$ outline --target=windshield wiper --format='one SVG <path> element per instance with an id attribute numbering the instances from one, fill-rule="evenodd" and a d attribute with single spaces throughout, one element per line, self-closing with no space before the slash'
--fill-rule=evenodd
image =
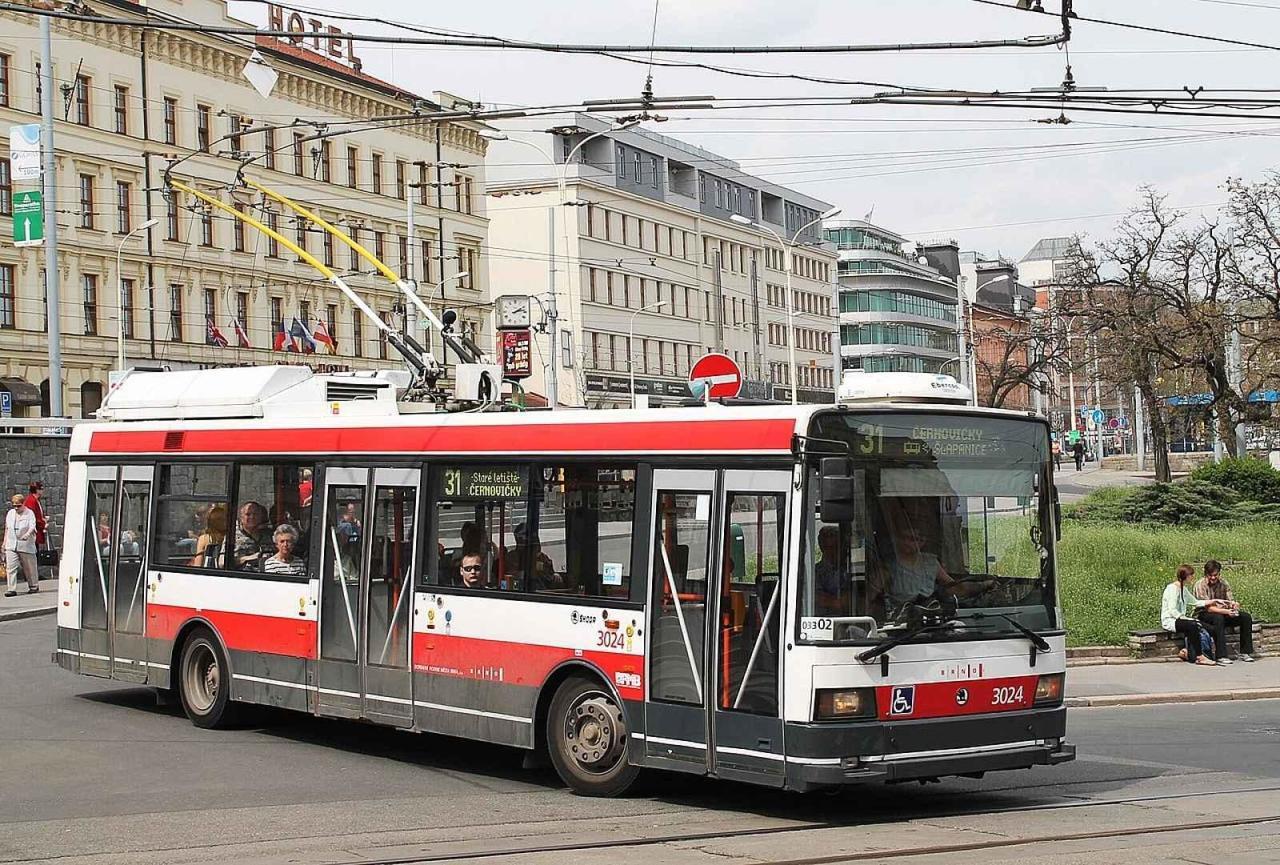
<path id="1" fill-rule="evenodd" d="M 961 615 L 960 618 L 968 618 L 976 620 L 988 618 L 999 618 L 1004 620 L 1014 628 L 1017 632 L 1030 641 L 1037 650 L 1047 653 L 1051 651 L 1051 645 L 1035 632 L 1018 621 L 1010 615 L 1005 613 L 989 613 L 978 611 Z"/>
<path id="2" fill-rule="evenodd" d="M 859 654 L 856 658 L 863 663 L 867 663 L 884 654 L 899 645 L 919 635 L 930 631 L 955 628 L 955 621 L 949 621 L 922 624 L 899 633 L 885 638 L 871 648 Z"/>

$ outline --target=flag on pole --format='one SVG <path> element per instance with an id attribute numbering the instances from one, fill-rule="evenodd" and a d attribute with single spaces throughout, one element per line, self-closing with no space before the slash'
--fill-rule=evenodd
<path id="1" fill-rule="evenodd" d="M 293 344 L 292 350 L 310 354 L 315 353 L 317 345 L 313 336 L 306 326 L 295 315 L 288 334 Z"/>
<path id="2" fill-rule="evenodd" d="M 252 347 L 247 333 L 238 318 L 233 318 L 231 322 L 232 328 L 237 340 L 239 348 L 250 348 Z"/>
<path id="3" fill-rule="evenodd" d="M 206 344 L 222 347 L 226 347 L 230 344 L 225 336 L 216 325 L 211 317 L 207 317 L 206 322 L 207 327 L 206 336 Z"/>
<path id="4" fill-rule="evenodd" d="M 330 354 L 337 354 L 337 345 L 335 340 L 329 330 L 326 323 L 323 319 L 317 319 L 313 328 L 312 333 L 315 342 L 326 346 Z"/>
<path id="5" fill-rule="evenodd" d="M 294 349 L 289 340 L 283 321 L 282 320 L 273 324 L 273 350 L 278 351 L 293 351 Z"/>

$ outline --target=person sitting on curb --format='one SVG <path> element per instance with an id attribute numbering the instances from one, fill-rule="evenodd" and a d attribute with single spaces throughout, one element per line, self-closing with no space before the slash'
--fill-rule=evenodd
<path id="1" fill-rule="evenodd" d="M 1204 606 L 1208 602 L 1198 601 L 1185 584 L 1194 574 L 1194 568 L 1185 564 L 1178 567 L 1175 578 L 1164 590 L 1161 603 L 1161 626 L 1166 631 L 1183 635 L 1186 646 L 1180 653 L 1188 662 L 1204 666 L 1215 666 L 1213 647 L 1207 630 L 1197 620 L 1186 615 L 1188 608 Z"/>
<path id="2" fill-rule="evenodd" d="M 1192 591 L 1197 600 L 1208 602 L 1206 606 L 1196 608 L 1197 618 L 1211 633 L 1218 648 L 1219 662 L 1230 662 L 1227 645 L 1226 628 L 1238 627 L 1240 651 L 1234 658 L 1244 662 L 1253 662 L 1253 621 L 1249 613 L 1236 602 L 1230 584 L 1221 578 L 1222 563 L 1211 559 L 1204 564 L 1204 576 L 1195 582 Z"/>

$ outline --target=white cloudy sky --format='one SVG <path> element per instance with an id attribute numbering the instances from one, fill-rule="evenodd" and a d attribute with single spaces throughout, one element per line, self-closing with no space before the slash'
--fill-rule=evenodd
<path id="1" fill-rule="evenodd" d="M 1038 237 L 1076 233 L 1104 236 L 1142 184 L 1156 185 L 1176 204 L 1207 215 L 1223 197 L 1220 185 L 1227 176 L 1256 177 L 1276 164 L 1274 140 L 1280 121 L 1184 120 L 1075 113 L 1070 127 L 1032 123 L 1048 113 L 995 109 L 921 109 L 851 106 L 761 113 L 675 112 L 660 130 L 741 161 L 747 170 L 844 207 L 845 215 L 861 217 L 874 207 L 875 220 L 912 238 L 957 236 L 963 247 L 1020 258 Z M 673 44 L 869 43 L 1013 38 L 1057 32 L 1057 18 L 997 9 L 966 0 L 659 0 L 657 41 Z M 375 46 L 358 47 L 367 71 L 426 94 L 439 88 L 488 103 L 538 105 L 637 95 L 643 82 L 645 67 L 594 57 L 526 52 Z M 1280 88 L 1280 53 L 1079 23 L 1070 56 L 1078 86 L 1116 88 Z M 439 3 L 363 0 L 359 12 L 433 27 L 543 41 L 647 43 L 654 11 L 653 0 L 499 0 Z M 711 57 L 708 62 L 739 67 L 938 87 L 1018 89 L 1056 85 L 1063 79 L 1063 52 L 1048 48 L 864 55 Z M 1078 14 L 1280 45 L 1280 0 L 1075 0 Z M 698 70 L 656 69 L 655 90 L 661 95 L 769 96 L 850 95 L 865 91 L 800 82 L 747 80 Z M 262 7 L 233 4 L 240 18 L 263 20 Z M 307 7 L 353 10 L 352 3 L 309 0 Z"/>

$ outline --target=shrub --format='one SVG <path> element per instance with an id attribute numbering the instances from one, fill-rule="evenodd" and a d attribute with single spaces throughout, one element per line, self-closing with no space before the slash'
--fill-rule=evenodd
<path id="1" fill-rule="evenodd" d="M 1225 459 L 1218 463 L 1209 463 L 1196 468 L 1190 480 L 1203 481 L 1232 489 L 1242 497 L 1255 502 L 1280 503 L 1280 471 L 1275 470 L 1265 461 L 1249 457 Z"/>
<path id="2" fill-rule="evenodd" d="M 1114 488 L 1098 490 L 1070 509 L 1067 515 L 1071 520 L 1092 524 L 1113 524 L 1118 523 L 1172 525 L 1192 527 L 1236 524 L 1280 518 L 1280 504 L 1262 503 L 1245 499 L 1234 489 L 1195 478 L 1175 483 L 1160 483 L 1137 488 Z"/>

